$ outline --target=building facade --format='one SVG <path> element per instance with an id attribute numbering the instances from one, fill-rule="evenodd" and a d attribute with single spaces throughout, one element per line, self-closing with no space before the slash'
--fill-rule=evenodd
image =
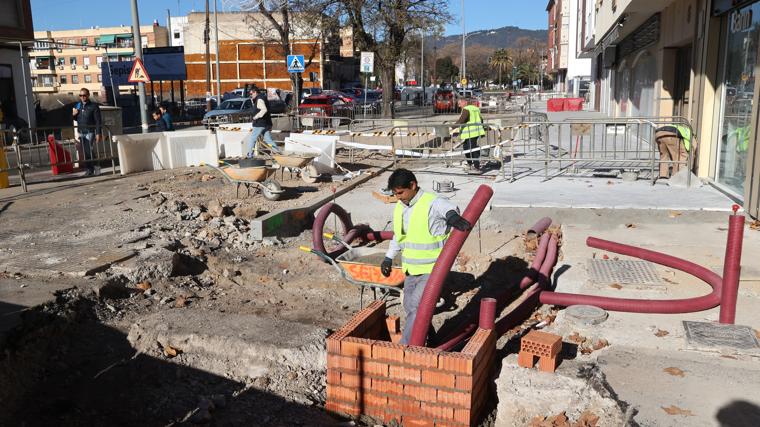
<path id="1" fill-rule="evenodd" d="M 51 94 L 62 93 L 74 95 L 81 87 L 88 88 L 94 97 L 100 96 L 103 91 L 102 73 L 101 69 L 105 61 L 128 61 L 134 58 L 134 42 L 131 26 L 52 31 L 38 31 L 34 33 L 35 44 L 30 56 L 30 65 L 34 94 Z M 169 38 L 167 29 L 154 23 L 154 26 L 140 26 L 142 47 L 163 47 L 168 45 Z"/>
<path id="2" fill-rule="evenodd" d="M 36 126 L 34 112 L 31 81 L 26 67 L 29 61 L 29 48 L 34 37 L 34 33 L 30 0 L 0 0 L 0 45 L 0 111 L 2 127 L 12 123 L 16 126 L 23 126 L 22 119 L 28 126 Z"/>
<path id="3" fill-rule="evenodd" d="M 548 42 L 549 72 L 552 76 L 554 81 L 554 90 L 575 97 L 585 94 L 591 77 L 591 62 L 589 58 L 580 55 L 580 47 L 582 43 L 580 36 L 582 32 L 582 12 L 583 0 L 550 0 L 546 8 L 549 21 Z"/>
<path id="4" fill-rule="evenodd" d="M 170 46 L 175 47 L 180 46 L 184 46 L 184 32 L 188 22 L 187 16 L 178 16 L 174 17 L 170 17 L 168 22 L 169 36 L 169 42 Z"/>
<path id="5" fill-rule="evenodd" d="M 287 68 L 285 55 L 274 30 L 261 14 L 244 12 L 219 13 L 217 19 L 219 23 L 219 72 L 221 94 L 254 82 L 259 88 L 291 90 L 291 81 Z M 183 33 L 187 71 L 186 97 L 199 97 L 206 96 L 207 90 L 206 78 L 209 74 L 211 83 L 210 94 L 216 96 L 216 51 L 213 28 L 210 41 L 210 70 L 207 69 L 204 38 L 205 13 L 189 13 Z M 304 23 L 300 24 L 291 17 L 291 24 L 295 27 L 290 47 L 293 54 L 304 55 L 307 66 L 304 74 L 305 86 L 324 87 L 324 67 L 327 53 L 323 50 L 326 44 L 316 25 Z M 336 28 L 335 40 L 330 41 L 337 55 L 340 49 L 340 41 Z M 314 82 L 309 81 L 311 76 L 315 78 Z"/>

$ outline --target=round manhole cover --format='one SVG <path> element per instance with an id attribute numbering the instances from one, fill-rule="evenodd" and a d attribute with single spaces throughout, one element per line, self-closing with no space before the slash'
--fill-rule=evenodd
<path id="1" fill-rule="evenodd" d="M 607 319 L 608 315 L 608 312 L 598 307 L 586 305 L 572 305 L 567 308 L 565 312 L 566 316 L 575 322 L 587 325 L 593 325 L 601 323 Z"/>

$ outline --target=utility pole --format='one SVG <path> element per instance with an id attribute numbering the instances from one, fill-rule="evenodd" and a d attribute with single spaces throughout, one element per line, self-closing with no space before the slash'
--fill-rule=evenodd
<path id="1" fill-rule="evenodd" d="M 424 31 L 425 30 L 421 29 L 421 50 L 420 81 L 420 85 L 422 89 L 423 101 L 423 107 L 426 103 L 426 94 L 424 82 Z"/>
<path id="2" fill-rule="evenodd" d="M 209 0 L 205 0 L 205 22 L 204 39 L 205 47 L 206 69 L 206 111 L 211 111 L 212 107 L 211 98 L 211 82 L 210 78 L 211 74 L 210 51 L 210 27 L 209 4 Z"/>
<path id="3" fill-rule="evenodd" d="M 216 51 L 215 59 L 216 81 L 217 101 L 217 105 L 221 104 L 222 99 L 221 92 L 220 69 L 220 57 L 219 46 L 218 25 L 217 6 L 218 0 L 214 0 L 214 9 L 215 31 L 215 53 Z"/>
<path id="4" fill-rule="evenodd" d="M 461 0 L 461 14 L 462 36 L 462 60 L 461 80 L 466 79 L 466 36 L 465 17 L 464 0 Z"/>
<path id="5" fill-rule="evenodd" d="M 142 62 L 143 56 L 138 10 L 137 0 L 132 0 L 131 4 L 132 24 L 132 29 L 133 35 L 135 56 Z M 148 120 L 146 108 L 146 101 L 145 82 L 138 82 L 138 90 L 140 107 L 141 127 L 142 133 L 148 133 Z M 114 90 L 118 95 L 118 87 Z"/>

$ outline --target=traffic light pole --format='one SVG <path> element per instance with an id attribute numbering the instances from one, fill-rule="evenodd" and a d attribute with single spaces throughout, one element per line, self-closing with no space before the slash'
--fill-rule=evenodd
<path id="1" fill-rule="evenodd" d="M 143 56 L 140 29 L 137 0 L 132 0 L 131 4 L 132 22 L 132 29 L 133 35 L 135 56 L 142 62 Z M 146 106 L 146 101 L 145 82 L 138 82 L 138 91 L 140 108 L 141 126 L 141 133 L 148 133 L 149 127 Z M 115 99 L 118 94 L 118 87 L 113 87 Z"/>

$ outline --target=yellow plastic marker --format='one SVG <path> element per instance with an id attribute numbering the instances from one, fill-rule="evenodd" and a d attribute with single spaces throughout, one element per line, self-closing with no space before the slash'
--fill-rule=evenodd
<path id="1" fill-rule="evenodd" d="M 324 238 L 331 239 L 335 238 L 334 237 L 334 234 L 332 233 L 323 233 Z"/>
<path id="2" fill-rule="evenodd" d="M 299 250 L 309 253 L 313 252 L 312 251 L 312 249 L 308 247 L 304 246 L 299 246 Z"/>

